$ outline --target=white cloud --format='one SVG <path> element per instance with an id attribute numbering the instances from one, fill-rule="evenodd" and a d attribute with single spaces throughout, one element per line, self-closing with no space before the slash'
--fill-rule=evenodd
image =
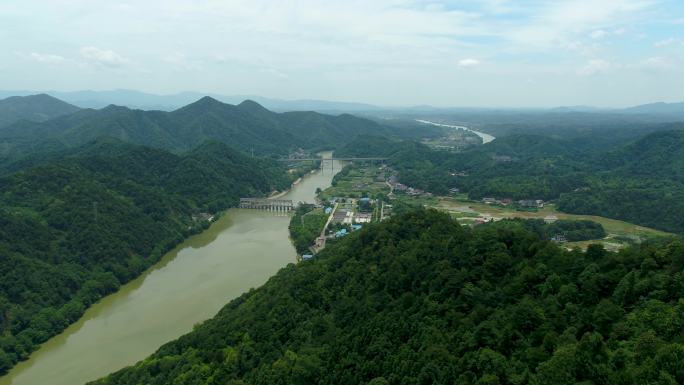
<path id="1" fill-rule="evenodd" d="M 59 64 L 63 63 L 67 61 L 67 59 L 61 56 L 52 54 L 40 53 L 35 52 L 31 52 L 28 57 L 36 61 L 41 63 L 54 64 Z"/>
<path id="2" fill-rule="evenodd" d="M 676 43 L 680 40 L 673 38 L 675 37 L 669 37 L 669 38 L 657 41 L 653 44 L 655 48 L 656 47 L 663 47 L 671 45 Z"/>
<path id="3" fill-rule="evenodd" d="M 576 91 L 590 99 L 600 94 L 623 98 L 632 92 L 645 98 L 643 91 L 619 91 L 615 88 L 595 89 L 567 74 L 588 76 L 610 72 L 636 77 L 624 80 L 626 89 L 637 84 L 636 75 L 649 79 L 642 86 L 659 92 L 684 95 L 682 77 L 663 71 L 659 78 L 647 72 L 666 67 L 667 62 L 645 59 L 669 55 L 677 67 L 684 59 L 678 52 L 654 49 L 655 36 L 665 28 L 674 28 L 670 20 L 681 15 L 673 4 L 681 0 L 325 0 L 298 0 L 290 3 L 267 0 L 148 0 L 144 1 L 66 0 L 60 1 L 0 0 L 0 44 L 5 52 L 26 52 L 1 63 L 13 71 L 0 73 L 0 83 L 16 88 L 98 88 L 127 87 L 165 93 L 187 90 L 250 94 L 287 98 L 357 99 L 377 103 L 480 103 L 454 91 L 450 79 L 464 88 L 472 87 L 488 96 L 503 88 L 500 97 L 514 103 L 551 103 L 550 94 L 563 101 L 570 97 L 569 87 L 580 87 Z M 56 63 L 66 61 L 40 79 L 29 75 L 29 63 Z M 530 77 L 538 82 L 539 92 L 518 92 L 515 87 Z M 101 68 L 119 68 L 102 77 Z M 646 40 L 636 41 L 637 33 L 648 33 Z M 683 37 L 668 49 L 679 48 Z M 424 92 L 426 83 L 435 88 Z"/>
<path id="4" fill-rule="evenodd" d="M 571 41 L 565 45 L 568 50 L 572 52 L 576 52 L 584 56 L 590 57 L 594 57 L 598 54 L 601 49 L 600 45 L 596 43 L 587 44 L 581 41 Z"/>
<path id="5" fill-rule="evenodd" d="M 608 34 L 605 30 L 596 30 L 590 33 L 590 37 L 593 39 L 600 39 L 604 37 Z"/>
<path id="6" fill-rule="evenodd" d="M 88 61 L 101 65 L 114 68 L 123 66 L 129 61 L 127 60 L 115 52 L 111 50 L 105 50 L 92 46 L 88 46 L 86 47 L 82 47 L 80 51 L 82 57 Z"/>
<path id="7" fill-rule="evenodd" d="M 636 65 L 637 68 L 652 71 L 663 71 L 670 70 L 676 68 L 675 63 L 671 59 L 664 57 L 651 57 L 644 60 Z"/>
<path id="8" fill-rule="evenodd" d="M 532 9 L 525 23 L 518 28 L 508 31 L 510 38 L 521 47 L 540 50 L 552 49 L 576 39 L 580 36 L 593 35 L 597 38 L 603 37 L 611 30 L 623 32 L 623 26 L 642 19 L 644 15 L 656 2 L 650 0 L 569 0 L 563 1 L 544 2 Z"/>
<path id="9" fill-rule="evenodd" d="M 203 64 L 201 61 L 188 58 L 184 53 L 178 52 L 169 55 L 164 58 L 163 61 L 171 65 L 173 69 L 180 72 L 189 71 L 199 71 L 203 70 Z"/>
<path id="10" fill-rule="evenodd" d="M 467 59 L 462 59 L 458 61 L 457 65 L 462 68 L 473 67 L 480 65 L 480 61 L 476 59 L 472 58 L 465 58 Z"/>
<path id="11" fill-rule="evenodd" d="M 582 76 L 591 76 L 606 73 L 617 67 L 608 61 L 601 59 L 592 59 L 585 65 L 578 70 L 578 74 Z"/>

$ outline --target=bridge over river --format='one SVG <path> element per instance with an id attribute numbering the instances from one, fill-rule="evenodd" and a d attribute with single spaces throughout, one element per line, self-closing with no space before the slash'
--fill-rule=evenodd
<path id="1" fill-rule="evenodd" d="M 293 210 L 295 206 L 292 200 L 278 199 L 254 198 L 240 198 L 239 208 L 254 209 L 283 212 L 284 211 L 289 211 Z"/>
<path id="2" fill-rule="evenodd" d="M 385 157 L 334 157 L 332 158 L 301 158 L 283 159 L 279 159 L 279 161 L 287 162 L 308 161 L 367 161 L 383 161 L 389 159 Z"/>
<path id="3" fill-rule="evenodd" d="M 321 161 L 321 170 L 323 170 L 328 164 L 333 172 L 334 170 L 335 161 L 344 161 L 348 162 L 359 161 L 371 161 L 369 162 L 378 161 L 383 163 L 389 158 L 383 157 L 331 157 L 327 158 L 299 158 L 283 159 L 279 159 L 279 161 L 284 162 L 290 162 L 317 161 Z"/>

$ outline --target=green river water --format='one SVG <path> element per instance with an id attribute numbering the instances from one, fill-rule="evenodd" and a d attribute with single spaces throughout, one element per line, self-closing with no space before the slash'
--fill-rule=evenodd
<path id="1" fill-rule="evenodd" d="M 60 334 L 44 344 L 26 361 L 20 363 L 0 379 L 0 385 L 80 385 L 137 362 L 157 350 L 161 345 L 190 331 L 195 324 L 211 317 L 224 305 L 244 292 L 261 285 L 282 267 L 295 261 L 296 254 L 288 236 L 289 214 L 231 208 L 207 230 L 186 240 L 140 277 L 121 287 L 119 291 L 105 298 L 87 310 L 83 317 Z M 333 174 L 340 170 L 341 165 L 335 162 L 334 172 L 328 166 L 306 177 L 281 198 L 312 203 L 317 187 L 325 188 L 330 185 Z"/>

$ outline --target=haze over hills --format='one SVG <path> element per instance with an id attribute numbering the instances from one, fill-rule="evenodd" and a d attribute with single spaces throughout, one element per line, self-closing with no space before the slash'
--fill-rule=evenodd
<path id="1" fill-rule="evenodd" d="M 371 1 L 3 0 L 0 4 L 2 59 L 0 63 L 0 385 L 684 385 L 684 0 L 375 0 Z"/>
<path id="2" fill-rule="evenodd" d="M 627 113 L 644 114 L 673 114 L 680 115 L 684 114 L 684 102 L 676 103 L 669 103 L 660 102 L 656 103 L 653 103 L 642 105 L 632 107 L 622 110 Z"/>
<path id="3" fill-rule="evenodd" d="M 95 91 L 89 90 L 65 92 L 61 91 L 45 91 L 45 93 L 83 108 L 91 108 L 98 109 L 113 104 L 136 109 L 172 111 L 191 103 L 207 95 L 224 103 L 237 104 L 245 100 L 253 100 L 271 110 L 282 112 L 287 111 L 315 111 L 342 112 L 376 110 L 383 108 L 369 104 L 349 102 L 341 102 L 309 99 L 295 100 L 287 100 L 264 97 L 256 95 L 224 95 L 212 93 L 187 92 L 165 95 L 152 94 L 134 90 L 122 90 Z M 0 97 L 35 94 L 35 91 L 0 91 Z"/>
<path id="4" fill-rule="evenodd" d="M 439 129 L 426 127 L 418 130 L 413 127 L 393 127 L 347 114 L 337 115 L 327 115 L 314 112 L 294 112 L 276 113 L 268 110 L 254 101 L 244 101 L 238 105 L 225 104 L 211 97 L 205 97 L 171 112 L 138 110 L 112 105 L 99 110 L 85 109 L 44 122 L 19 121 L 0 130 L 0 155 L 9 158 L 23 154 L 58 150 L 83 144 L 104 136 L 112 137 L 129 142 L 174 151 L 184 151 L 193 148 L 206 140 L 217 140 L 242 150 L 259 154 L 285 154 L 292 149 L 302 147 L 311 149 L 322 148 L 332 148 L 342 145 L 360 134 L 371 134 L 401 137 L 417 137 L 438 133 Z"/>
<path id="5" fill-rule="evenodd" d="M 428 105 L 402 106 L 384 106 L 365 103 L 309 99 L 287 100 L 256 95 L 227 95 L 214 93 L 186 92 L 165 95 L 148 93 L 136 90 L 118 89 L 117 90 L 45 91 L 10 90 L 4 91 L 0 90 L 0 98 L 31 95 L 41 92 L 82 108 L 100 109 L 112 104 L 124 106 L 134 109 L 171 111 L 180 108 L 205 96 L 209 96 L 224 103 L 237 104 L 245 100 L 253 100 L 271 110 L 279 112 L 290 111 L 347 112 L 361 112 L 373 114 L 385 112 L 420 113 L 430 112 L 435 113 L 452 113 L 492 111 L 543 112 L 564 113 L 581 112 L 590 113 L 643 114 L 674 114 L 684 118 L 684 102 L 676 103 L 657 102 L 621 108 L 610 108 L 582 105 L 551 107 L 553 108 L 533 107 L 523 108 L 502 106 L 496 107 L 461 107 L 457 106 L 439 107 Z"/>
<path id="6" fill-rule="evenodd" d="M 21 120 L 26 120 L 36 122 L 42 122 L 56 117 L 70 114 L 80 110 L 75 106 L 53 97 L 46 94 L 37 94 L 26 96 L 13 96 L 0 100 L 0 128 L 11 124 Z"/>

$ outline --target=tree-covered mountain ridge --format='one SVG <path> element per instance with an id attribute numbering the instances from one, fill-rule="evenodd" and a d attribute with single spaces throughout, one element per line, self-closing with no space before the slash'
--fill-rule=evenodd
<path id="1" fill-rule="evenodd" d="M 54 158 L 40 159 L 16 172 L 0 177 L 0 319 L 0 374 L 27 356 L 40 344 L 79 318 L 86 308 L 124 283 L 134 278 L 160 259 L 163 254 L 188 236 L 208 227 L 207 216 L 236 205 L 240 196 L 258 196 L 289 187 L 296 175 L 289 175 L 277 161 L 250 157 L 222 143 L 206 142 L 190 152 L 180 155 L 157 149 L 134 145 L 110 138 L 102 138 Z"/>
<path id="2" fill-rule="evenodd" d="M 625 144 L 600 149 L 571 140 L 556 139 L 539 135 L 519 134 L 502 137 L 491 142 L 456 154 L 433 150 L 420 143 L 394 140 L 381 137 L 360 137 L 337 151 L 338 155 L 361 156 L 380 154 L 389 158 L 389 163 L 398 170 L 400 182 L 438 194 L 447 194 L 452 187 L 467 193 L 470 198 L 478 200 L 484 197 L 507 198 L 515 200 L 538 199 L 557 201 L 558 208 L 568 213 L 598 215 L 622 220 L 675 233 L 684 234 L 684 162 L 684 128 L 651 133 Z"/>
<path id="3" fill-rule="evenodd" d="M 41 122 L 64 115 L 71 114 L 80 110 L 80 108 L 45 94 L 36 94 L 38 95 L 20 96 L 14 96 L 3 99 L 0 99 L 0 128 L 10 125 L 19 121 L 24 120 L 35 122 Z"/>
<path id="4" fill-rule="evenodd" d="M 328 247 L 313 260 L 285 267 L 261 287 L 230 302 L 215 317 L 195 327 L 193 331 L 165 345 L 149 358 L 92 384 L 165 384 L 514 384 L 557 385 L 594 384 L 676 384 L 684 382 L 684 371 L 681 365 L 684 354 L 683 280 L 684 246 L 679 240 L 666 244 L 644 244 L 612 253 L 596 245 L 583 252 L 578 249 L 568 251 L 525 230 L 520 222 L 506 221 L 466 229 L 444 213 L 418 210 L 363 229 Z"/>
<path id="5" fill-rule="evenodd" d="M 177 152 L 187 151 L 207 140 L 215 140 L 249 152 L 253 151 L 257 154 L 286 154 L 291 150 L 299 148 L 316 149 L 330 149 L 343 145 L 359 135 L 370 134 L 398 137 L 419 137 L 423 135 L 434 135 L 438 130 L 430 128 L 421 130 L 383 125 L 371 120 L 347 114 L 337 115 L 328 115 L 310 111 L 275 113 L 250 100 L 234 105 L 223 103 L 208 96 L 172 112 L 138 110 L 112 105 L 100 110 L 86 109 L 41 123 L 21 121 L 0 130 L 0 156 L 15 157 L 27 152 L 36 153 L 77 146 L 104 136 L 114 137 L 124 141 Z"/>

